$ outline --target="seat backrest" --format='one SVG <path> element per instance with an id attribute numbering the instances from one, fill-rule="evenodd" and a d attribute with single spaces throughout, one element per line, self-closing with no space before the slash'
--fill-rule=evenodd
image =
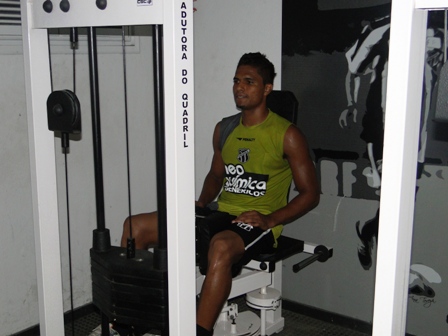
<path id="1" fill-rule="evenodd" d="M 299 103 L 295 96 L 291 91 L 281 90 L 274 90 L 267 96 L 266 103 L 270 110 L 281 116 L 296 125 L 298 117 L 298 109 Z M 289 191 L 286 198 L 289 199 Z"/>
<path id="2" fill-rule="evenodd" d="M 295 96 L 292 92 L 284 90 L 273 90 L 267 97 L 267 105 L 269 109 L 286 119 L 295 124 L 297 123 L 298 113 L 298 109 L 299 103 Z"/>

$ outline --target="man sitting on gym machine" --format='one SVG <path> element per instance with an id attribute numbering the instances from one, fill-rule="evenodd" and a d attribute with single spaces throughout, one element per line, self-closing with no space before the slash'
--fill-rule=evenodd
<path id="1" fill-rule="evenodd" d="M 241 112 L 240 121 L 228 136 L 221 148 L 221 122 L 214 127 L 213 144 L 214 153 L 210 170 L 205 179 L 196 207 L 204 208 L 217 198 L 218 210 L 204 219 L 209 228 L 211 240 L 209 245 L 207 274 L 201 291 L 197 314 L 197 336 L 213 335 L 213 327 L 230 292 L 232 281 L 232 265 L 242 266 L 261 253 L 270 253 L 276 246 L 276 240 L 281 234 L 283 225 L 301 217 L 316 206 L 319 201 L 319 189 L 314 165 L 310 157 L 305 137 L 295 125 L 269 110 L 266 104 L 266 98 L 272 90 L 275 73 L 274 65 L 262 53 L 245 53 L 239 61 L 233 81 L 233 92 L 236 105 Z M 121 245 L 125 247 L 129 236 L 129 223 L 131 222 L 136 249 L 146 249 L 157 244 L 158 235 L 157 212 L 134 215 L 125 221 Z M 287 198 L 292 179 L 299 193 L 289 203 Z"/>

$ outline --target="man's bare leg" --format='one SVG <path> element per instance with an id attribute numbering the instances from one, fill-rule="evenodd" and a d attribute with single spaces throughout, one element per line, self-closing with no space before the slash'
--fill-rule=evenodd
<path id="1" fill-rule="evenodd" d="M 197 324 L 208 330 L 212 330 L 225 302 L 228 298 L 231 289 L 232 281 L 232 265 L 240 259 L 244 252 L 244 243 L 240 236 L 231 231 L 224 231 L 215 235 L 212 239 L 210 243 L 208 258 L 208 268 L 206 277 L 202 287 L 197 314 Z"/>
<path id="2" fill-rule="evenodd" d="M 132 217 L 126 219 L 123 225 L 123 231 L 121 241 L 121 247 L 127 247 L 127 240 L 130 236 L 130 221 L 132 224 L 132 237 L 135 238 L 135 245 L 136 249 L 147 249 L 157 244 L 158 240 L 158 231 L 157 212 L 150 213 L 146 213 L 130 216 Z"/>
<path id="3" fill-rule="evenodd" d="M 200 298 L 197 315 L 197 324 L 208 330 L 212 330 L 224 304 L 227 299 L 231 289 L 232 279 L 232 265 L 240 259 L 244 252 L 244 244 L 241 238 L 235 233 L 231 231 L 224 231 L 215 235 L 210 242 L 209 253 L 208 257 L 209 261 L 207 275 L 202 288 Z M 125 221 L 123 227 L 123 232 L 121 242 L 122 247 L 126 246 L 127 240 L 130 235 L 129 223 L 132 222 L 132 235 L 135 239 L 136 249 L 146 249 L 157 244 L 158 238 L 157 212 L 135 215 Z"/>

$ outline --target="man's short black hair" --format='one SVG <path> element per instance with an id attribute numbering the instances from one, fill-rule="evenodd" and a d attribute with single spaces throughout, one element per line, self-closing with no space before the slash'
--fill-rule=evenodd
<path id="1" fill-rule="evenodd" d="M 273 84 L 276 75 L 274 65 L 267 59 L 265 55 L 258 52 L 253 53 L 247 53 L 242 56 L 239 61 L 237 67 L 244 65 L 252 66 L 256 68 L 258 73 L 262 77 L 264 84 Z"/>

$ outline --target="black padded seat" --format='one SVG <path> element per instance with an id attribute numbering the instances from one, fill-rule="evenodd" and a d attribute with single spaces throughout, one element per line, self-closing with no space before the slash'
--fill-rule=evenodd
<path id="1" fill-rule="evenodd" d="M 278 246 L 275 252 L 270 254 L 261 254 L 254 259 L 258 261 L 274 261 L 274 262 L 288 258 L 293 255 L 299 253 L 303 252 L 304 248 L 304 241 L 296 239 L 286 236 L 280 236 L 277 241 L 278 241 Z"/>
<path id="2" fill-rule="evenodd" d="M 277 240 L 278 244 L 277 250 L 273 253 L 267 254 L 261 254 L 252 259 L 260 262 L 260 268 L 263 270 L 267 270 L 271 272 L 275 271 L 275 262 L 286 259 L 296 254 L 303 252 L 304 248 L 304 241 L 281 235 Z"/>

